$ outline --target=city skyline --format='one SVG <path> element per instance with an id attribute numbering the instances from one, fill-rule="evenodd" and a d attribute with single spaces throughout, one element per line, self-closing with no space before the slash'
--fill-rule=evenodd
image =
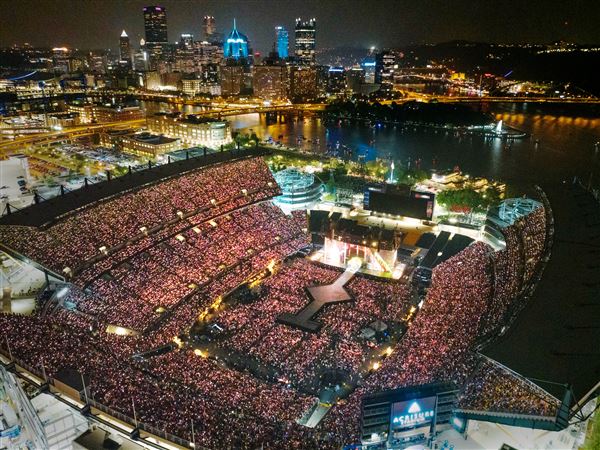
<path id="1" fill-rule="evenodd" d="M 228 33 L 234 17 L 238 25 L 248 36 L 254 50 L 266 54 L 271 50 L 274 41 L 273 28 L 278 25 L 293 30 L 296 17 L 315 17 L 319 23 L 318 48 L 336 47 L 344 45 L 365 48 L 374 46 L 379 48 L 457 40 L 496 42 L 550 42 L 560 40 L 582 43 L 596 43 L 600 41 L 600 35 L 594 21 L 600 11 L 598 4 L 588 0 L 580 1 L 566 9 L 558 2 L 530 2 L 526 5 L 508 1 L 492 3 L 484 2 L 473 5 L 465 1 L 456 1 L 450 4 L 434 1 L 424 2 L 417 5 L 406 2 L 381 0 L 386 4 L 376 9 L 362 2 L 332 0 L 327 2 L 308 1 L 301 3 L 282 0 L 242 3 L 207 1 L 165 1 L 156 3 L 167 8 L 169 41 L 175 43 L 183 33 L 192 33 L 195 39 L 203 39 L 203 16 L 214 16 L 218 33 Z M 0 32 L 0 47 L 28 42 L 35 46 L 67 46 L 84 49 L 101 48 L 118 49 L 118 37 L 124 28 L 135 47 L 144 36 L 143 7 L 154 3 L 136 0 L 121 2 L 111 0 L 100 2 L 25 0 L 5 10 L 6 20 Z M 352 13 L 340 16 L 339 12 L 351 9 Z M 69 24 L 63 27 L 52 27 L 54 23 Z M 398 11 L 397 15 L 387 14 L 391 10 Z"/>

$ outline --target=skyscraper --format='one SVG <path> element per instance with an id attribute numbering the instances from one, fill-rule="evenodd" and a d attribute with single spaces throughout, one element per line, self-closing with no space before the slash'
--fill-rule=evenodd
<path id="1" fill-rule="evenodd" d="M 241 65 L 222 65 L 220 69 L 221 91 L 221 95 L 226 96 L 239 95 L 244 87 L 244 67 Z"/>
<path id="2" fill-rule="evenodd" d="M 145 38 L 146 43 L 168 43 L 166 9 L 161 6 L 147 6 L 143 8 L 144 16 Z"/>
<path id="3" fill-rule="evenodd" d="M 284 65 L 255 65 L 253 69 L 253 83 L 254 95 L 259 98 L 267 100 L 282 99 L 286 97 L 287 71 L 287 67 Z"/>
<path id="4" fill-rule="evenodd" d="M 152 66 L 155 67 L 157 62 L 162 57 L 164 48 L 168 43 L 166 9 L 162 6 L 147 6 L 143 8 L 146 47 L 149 53 L 150 61 Z"/>
<path id="5" fill-rule="evenodd" d="M 315 65 L 316 30 L 316 19 L 311 19 L 303 22 L 301 18 L 297 18 L 295 28 L 295 56 L 300 64 Z"/>
<path id="6" fill-rule="evenodd" d="M 193 36 L 192 34 L 186 33 L 181 35 L 180 40 L 174 54 L 174 70 L 184 73 L 194 73 L 196 70 L 195 50 Z"/>
<path id="7" fill-rule="evenodd" d="M 381 84 L 381 90 L 389 90 L 392 88 L 394 80 L 394 72 L 397 67 L 395 55 L 390 50 L 385 50 L 375 55 L 375 83 Z"/>
<path id="8" fill-rule="evenodd" d="M 236 24 L 236 20 L 234 18 L 233 28 L 231 32 L 226 40 L 224 44 L 224 49 L 223 54 L 224 58 L 232 58 L 238 60 L 241 58 L 247 58 L 249 53 L 248 48 L 248 38 L 242 33 L 237 30 Z"/>
<path id="9" fill-rule="evenodd" d="M 289 98 L 294 102 L 308 102 L 314 100 L 318 93 L 317 86 L 318 78 L 317 67 L 290 66 L 289 69 Z"/>
<path id="10" fill-rule="evenodd" d="M 132 52 L 129 38 L 124 29 L 120 36 L 119 42 L 120 60 L 121 63 L 130 67 L 132 66 Z"/>
<path id="11" fill-rule="evenodd" d="M 210 42 L 214 33 L 216 32 L 216 27 L 215 20 L 213 16 L 204 16 L 203 21 L 203 39 Z"/>
<path id="12" fill-rule="evenodd" d="M 276 50 L 278 54 L 279 58 L 284 59 L 288 58 L 289 54 L 289 38 L 288 31 L 282 26 L 275 27 L 276 35 Z"/>

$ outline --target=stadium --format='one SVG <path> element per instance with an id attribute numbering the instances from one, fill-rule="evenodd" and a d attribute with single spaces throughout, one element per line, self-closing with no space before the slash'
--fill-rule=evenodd
<path id="1" fill-rule="evenodd" d="M 273 200 L 283 193 L 262 157 L 268 152 L 259 148 L 211 154 L 155 167 L 84 188 L 6 215 L 0 219 L 1 249 L 44 270 L 48 281 L 32 316 L 0 313 L 0 351 L 10 368 L 41 382 L 44 390 L 74 399 L 83 412 L 111 423 L 151 448 L 206 448 L 337 449 L 350 445 L 379 448 L 400 448 L 429 441 L 444 427 L 462 428 L 469 419 L 548 430 L 564 429 L 594 392 L 593 367 L 571 379 L 571 372 L 544 374 L 559 387 L 549 387 L 512 355 L 509 329 L 523 329 L 517 318 L 530 299 L 545 267 L 554 234 L 554 216 L 543 192 L 538 201 L 508 200 L 490 214 L 483 239 L 456 239 L 440 230 L 423 249 L 425 256 L 409 270 L 427 269 L 430 275 L 417 284 L 408 277 L 378 276 L 371 269 L 363 272 L 359 249 L 334 265 L 313 257 L 318 243 L 311 235 L 305 210 L 285 214 Z M 357 236 L 356 227 L 348 223 L 333 236 Z"/>

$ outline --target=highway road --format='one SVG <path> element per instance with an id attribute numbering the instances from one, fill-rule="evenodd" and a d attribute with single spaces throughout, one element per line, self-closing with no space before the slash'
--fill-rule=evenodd
<path id="1" fill-rule="evenodd" d="M 0 153 L 5 155 L 13 153 L 26 146 L 47 144 L 58 141 L 71 139 L 82 136 L 94 134 L 109 128 L 132 127 L 139 127 L 145 124 L 145 119 L 136 119 L 127 121 L 96 124 L 92 124 L 82 125 L 70 128 L 66 128 L 60 131 L 51 131 L 47 133 L 42 133 L 29 136 L 20 137 L 14 140 L 7 140 L 0 143 Z"/>

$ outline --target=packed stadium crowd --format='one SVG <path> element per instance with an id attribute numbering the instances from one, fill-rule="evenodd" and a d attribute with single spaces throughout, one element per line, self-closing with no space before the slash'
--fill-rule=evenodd
<path id="1" fill-rule="evenodd" d="M 333 408 L 316 430 L 295 423 L 317 400 L 286 383 L 261 380 L 243 370 L 226 367 L 224 361 L 197 355 L 186 344 L 173 345 L 173 337 L 185 335 L 203 310 L 272 261 L 280 261 L 308 244 L 301 216 L 288 217 L 265 200 L 279 192 L 263 160 L 253 159 L 206 168 L 114 198 L 68 216 L 42 231 L 10 226 L 6 241 L 16 249 L 57 269 L 67 266 L 84 267 L 62 301 L 69 310 L 60 308 L 54 313 L 25 316 L 0 313 L 0 350 L 46 376 L 59 379 L 66 369 L 74 369 L 86 376 L 90 398 L 132 418 L 135 410 L 137 421 L 191 441 L 193 424 L 195 441 L 204 447 L 275 448 L 335 448 L 360 438 L 360 400 L 365 393 L 437 381 L 452 381 L 463 388 L 459 403 L 462 408 L 552 416 L 556 410 L 556 401 L 500 368 L 484 365 L 472 351 L 479 338 L 500 326 L 513 300 L 533 274 L 544 249 L 545 227 L 543 207 L 504 231 L 507 247 L 499 253 L 479 241 L 436 267 L 424 301 L 401 340 L 349 397 Z M 358 333 L 376 319 L 388 325 L 404 320 L 410 307 L 411 289 L 402 283 L 374 280 L 358 274 L 345 285 L 354 300 L 328 307 L 315 318 L 324 324 L 319 333 L 310 334 L 274 322 L 281 312 L 296 312 L 308 302 L 306 286 L 332 283 L 342 272 L 298 257 L 279 264 L 274 274 L 263 281 L 256 300 L 218 308 L 213 319 L 224 331 L 225 339 L 216 341 L 220 349 L 248 355 L 272 366 L 297 386 L 310 383 L 322 369 L 337 368 L 354 374 L 367 359 L 373 346 Z M 107 323 L 125 326 L 143 332 L 132 337 L 107 333 Z M 131 355 L 170 344 L 175 350 L 142 360 Z M 81 265 L 97 254 L 99 245 L 122 246 L 89 265 Z M 157 229 L 136 238 L 142 226 Z M 181 221 L 175 212 L 193 213 Z"/>
<path id="2" fill-rule="evenodd" d="M 493 301 L 489 304 L 486 315 L 483 319 L 481 334 L 485 336 L 493 336 L 506 325 L 507 317 L 513 310 L 515 300 L 519 300 L 521 292 L 530 280 L 539 263 L 544 249 L 546 232 L 545 208 L 539 207 L 528 215 L 520 218 L 512 225 L 502 230 L 506 246 L 503 250 L 494 253 L 493 257 L 494 263 L 494 288 Z"/>
<path id="3" fill-rule="evenodd" d="M 553 418 L 558 413 L 559 401 L 532 383 L 512 373 L 490 361 L 484 361 L 472 376 L 461 393 L 457 407 L 472 410 L 491 411 L 505 413 L 535 415 Z"/>
<path id="4" fill-rule="evenodd" d="M 545 208 L 539 207 L 528 215 L 521 219 L 524 258 L 525 264 L 525 282 L 529 281 L 533 275 L 540 259 L 545 245 L 546 225 Z"/>
<path id="5" fill-rule="evenodd" d="M 350 374 L 356 373 L 361 365 L 366 361 L 370 350 L 376 344 L 359 336 L 362 328 L 377 320 L 389 322 L 399 320 L 409 312 L 409 291 L 407 285 L 369 279 L 357 275 L 348 284 L 348 289 L 353 296 L 353 301 L 329 306 L 315 319 L 323 322 L 322 333 L 317 337 L 310 333 L 294 329 L 276 323 L 276 318 L 283 313 L 296 313 L 311 301 L 304 288 L 313 285 L 331 284 L 343 273 L 340 269 L 322 265 L 300 258 L 294 258 L 281 266 L 275 275 L 263 281 L 259 298 L 251 303 L 239 304 L 226 309 L 219 314 L 216 323 L 225 330 L 218 344 L 225 349 L 252 356 L 277 369 L 282 375 L 300 385 L 311 384 L 322 369 L 341 369 Z"/>
<path id="6" fill-rule="evenodd" d="M 271 197 L 280 192 L 268 168 L 260 158 L 252 158 L 203 168 L 112 198 L 104 200 L 61 218 L 42 231 L 28 227 L 1 227 L 6 244 L 38 261 L 42 262 L 60 273 L 66 267 L 74 269 L 90 258 L 97 256 L 101 247 L 106 247 L 107 251 L 116 246 L 126 242 L 135 236 L 142 236 L 141 228 L 148 230 L 162 226 L 179 218 L 178 212 L 191 216 L 190 220 L 194 223 L 222 214 L 244 205 Z"/>
<path id="7" fill-rule="evenodd" d="M 202 286 L 206 285 L 221 273 L 234 270 L 240 265 L 255 267 L 265 251 L 276 259 L 284 257 L 288 247 L 283 244 L 304 235 L 292 219 L 284 215 L 280 209 L 268 203 L 260 203 L 195 226 L 181 233 L 166 238 L 156 245 L 146 249 L 107 271 L 86 286 L 86 292 L 91 293 L 88 298 L 78 298 L 77 307 L 83 312 L 96 316 L 105 322 L 141 331 L 158 319 L 164 311 L 174 307 Z"/>
<path id="8" fill-rule="evenodd" d="M 494 281 L 498 267 L 493 263 L 497 253 L 482 242 L 476 242 L 457 255 L 449 259 L 435 268 L 423 307 L 392 354 L 382 362 L 380 369 L 366 380 L 364 384 L 351 395 L 344 404 L 333 410 L 326 419 L 324 427 L 331 430 L 335 429 L 349 437 L 348 443 L 355 441 L 359 438 L 360 401 L 363 395 L 382 390 L 441 381 L 451 381 L 462 387 L 478 365 L 478 358 L 470 351 L 484 332 L 489 308 L 495 302 Z M 521 380 L 507 376 L 487 378 L 485 388 L 490 395 L 485 397 L 487 410 L 502 412 L 511 407 L 501 396 L 511 396 L 511 386 L 518 390 L 521 385 Z M 511 405 L 520 407 L 519 413 L 540 414 L 538 398 L 535 392 L 521 389 L 519 401 Z M 473 396 L 466 396 L 463 400 L 463 405 L 468 405 L 469 399 L 477 399 Z M 527 408 L 528 396 L 532 408 Z M 520 284 L 515 284 L 514 288 L 516 293 Z M 508 232 L 515 232 L 515 227 Z"/>

